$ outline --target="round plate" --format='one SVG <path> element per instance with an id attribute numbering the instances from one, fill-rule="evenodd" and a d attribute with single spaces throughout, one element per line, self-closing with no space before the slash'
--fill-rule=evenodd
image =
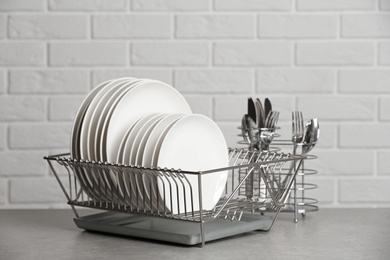
<path id="1" fill-rule="evenodd" d="M 188 104 L 182 95 L 175 89 L 169 85 L 166 84 L 159 81 L 149 81 L 138 85 L 127 92 L 117 105 L 111 117 L 107 133 L 107 160 L 110 162 L 114 162 L 117 158 L 119 146 L 122 139 L 127 130 L 140 118 L 145 115 L 153 113 L 182 113 L 191 114 L 192 112 Z"/>
<path id="2" fill-rule="evenodd" d="M 113 80 L 102 88 L 100 90 L 94 97 L 91 102 L 85 114 L 80 133 L 80 154 L 81 158 L 86 160 L 90 160 L 89 156 L 88 155 L 88 138 L 89 140 L 91 134 L 90 131 L 90 126 L 91 122 L 94 118 L 93 117 L 96 107 L 107 92 L 115 86 L 132 78 L 119 78 L 121 79 L 117 79 Z"/>
<path id="3" fill-rule="evenodd" d="M 120 84 L 119 88 L 115 88 L 115 91 L 110 98 L 106 103 L 99 117 L 94 143 L 95 147 L 96 159 L 102 161 L 106 162 L 107 160 L 105 151 L 106 149 L 106 141 L 107 131 L 111 116 L 115 108 L 117 103 L 118 103 L 125 93 L 138 84 L 144 80 L 141 79 L 133 79 L 135 80 L 130 80 L 124 84 Z"/>
<path id="4" fill-rule="evenodd" d="M 99 91 L 112 81 L 111 79 L 100 84 L 89 92 L 85 99 L 82 102 L 77 112 L 74 120 L 73 123 L 71 131 L 71 137 L 70 148 L 71 158 L 76 159 L 81 159 L 80 156 L 80 146 L 79 141 L 80 143 L 80 131 L 83 120 L 86 112 L 91 102 Z"/>
<path id="5" fill-rule="evenodd" d="M 118 152 L 118 156 L 122 154 L 122 158 L 116 158 L 119 163 L 127 165 L 132 165 L 130 159 L 130 155 L 133 143 L 136 137 L 140 130 L 145 124 L 147 122 L 158 114 L 148 114 L 140 119 L 133 125 L 127 131 L 122 139 Z M 143 193 L 143 183 L 141 174 L 136 174 L 133 172 L 128 174 L 126 173 L 122 175 L 122 179 L 125 184 L 125 188 L 129 198 L 133 198 L 130 200 L 137 206 L 137 198 L 142 203 L 144 191 Z"/>
<path id="6" fill-rule="evenodd" d="M 146 167 L 154 167 L 158 165 L 153 164 L 153 155 L 156 150 L 160 148 L 163 138 L 171 126 L 179 119 L 186 114 L 167 114 L 156 124 L 155 124 L 147 139 L 145 144 L 143 146 L 142 162 L 141 164 Z M 147 189 L 149 197 L 152 197 L 152 201 L 155 202 L 154 209 L 164 210 L 164 206 L 160 202 L 162 201 L 161 198 L 157 199 L 158 194 L 156 184 L 157 186 L 157 178 L 154 176 L 150 176 L 143 178 L 144 186 L 149 188 Z"/>
<path id="7" fill-rule="evenodd" d="M 225 167 L 229 167 L 228 158 L 228 154 L 226 141 L 223 134 L 215 122 L 203 115 L 194 114 L 192 115 L 187 115 L 177 121 L 169 130 L 163 140 L 157 156 L 158 160 L 158 166 L 197 172 Z M 172 180 L 176 179 L 176 183 L 181 183 L 177 177 L 171 177 L 169 183 L 165 178 L 158 179 L 158 184 L 160 195 L 164 199 L 166 207 L 174 214 L 199 210 L 199 198 L 198 175 L 186 174 L 185 175 L 189 183 L 182 179 L 182 184 L 176 186 L 179 188 L 169 188 L 176 184 Z M 228 171 L 205 174 L 202 177 L 202 209 L 211 211 L 220 199 L 226 184 Z"/>

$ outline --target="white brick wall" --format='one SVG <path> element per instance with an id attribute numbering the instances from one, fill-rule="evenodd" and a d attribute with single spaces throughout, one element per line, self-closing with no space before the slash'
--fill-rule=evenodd
<path id="1" fill-rule="evenodd" d="M 0 208 L 56 207 L 66 203 L 60 190 L 42 157 L 50 153 L 68 151 L 72 120 L 83 98 L 96 85 L 108 79 L 126 76 L 157 79 L 173 85 L 186 97 L 194 112 L 204 114 L 214 119 L 225 133 L 229 146 L 238 146 L 238 126 L 249 96 L 271 99 L 275 109 L 280 111 L 281 137 L 290 138 L 292 110 L 302 110 L 305 118 L 318 117 L 321 125 L 321 140 L 313 151 L 320 158 L 306 163 L 310 167 L 317 169 L 320 174 L 307 178 L 320 187 L 307 194 L 320 200 L 320 207 L 390 207 L 390 0 L 380 0 L 170 0 L 1 0 L 0 5 Z"/>

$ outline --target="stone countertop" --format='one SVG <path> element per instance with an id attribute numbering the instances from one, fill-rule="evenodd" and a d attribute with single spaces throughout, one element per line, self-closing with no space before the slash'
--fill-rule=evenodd
<path id="1" fill-rule="evenodd" d="M 72 210 L 0 210 L 0 259 L 8 260 L 19 259 L 155 259 L 165 258 L 177 259 L 307 259 L 390 259 L 390 208 L 382 209 L 321 209 L 317 212 L 310 212 L 304 217 L 300 217 L 298 224 L 293 222 L 293 215 L 289 213 L 281 213 L 272 230 L 268 232 L 253 231 L 243 234 L 206 243 L 204 247 L 194 246 L 185 246 L 171 243 L 84 231 L 76 227 L 73 221 L 74 216 Z M 91 211 L 81 210 L 83 216 Z"/>

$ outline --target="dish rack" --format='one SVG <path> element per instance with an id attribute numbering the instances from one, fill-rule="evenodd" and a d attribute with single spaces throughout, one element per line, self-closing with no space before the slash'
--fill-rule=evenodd
<path id="1" fill-rule="evenodd" d="M 284 207 L 282 207 L 281 212 L 294 213 L 294 222 L 298 222 L 298 216 L 300 213 L 303 217 L 309 212 L 319 211 L 318 200 L 314 198 L 308 197 L 306 192 L 318 188 L 317 184 L 309 183 L 307 182 L 305 177 L 319 173 L 314 169 L 306 168 L 304 161 L 303 161 L 296 173 L 296 179 L 293 183 L 289 197 L 286 201 Z M 248 138 L 243 138 L 243 140 L 238 142 L 241 145 L 245 145 L 250 150 L 254 150 L 254 147 L 259 147 L 261 152 L 270 151 L 279 152 L 287 149 L 286 147 L 294 151 L 292 155 L 296 156 L 300 154 L 296 152 L 298 149 L 291 149 L 296 145 L 299 147 L 303 145 L 301 144 L 294 144 L 291 140 L 279 139 L 281 136 L 276 131 L 281 128 L 277 126 L 273 128 L 252 128 L 252 132 L 257 132 L 258 136 L 262 131 L 272 135 L 272 142 L 268 143 L 262 143 L 262 138 L 257 137 L 255 142 L 250 142 Z M 265 185 L 262 183 L 258 183 L 258 180 L 249 178 L 246 183 L 246 185 Z M 317 159 L 317 156 L 312 154 L 305 154 L 305 161 Z M 242 187 L 242 192 L 246 192 L 244 183 Z M 241 133 L 237 135 L 243 137 L 242 131 Z M 275 210 L 271 208 L 266 211 Z M 245 175 L 244 173 L 241 177 L 242 179 Z M 240 126 L 238 129 L 242 129 Z"/>
<path id="2" fill-rule="evenodd" d="M 47 161 L 65 196 L 75 215 L 75 224 L 82 229 L 130 236 L 147 239 L 152 239 L 188 245 L 205 244 L 205 242 L 256 230 L 267 231 L 271 230 L 279 214 L 285 207 L 299 171 L 306 157 L 289 153 L 266 151 L 251 151 L 247 149 L 228 149 L 229 167 L 200 171 L 188 171 L 179 169 L 155 168 L 99 162 L 94 162 L 72 159 L 69 154 L 60 154 L 43 157 Z M 202 203 L 209 198 L 203 196 L 202 190 L 203 180 L 208 174 L 226 175 L 227 179 L 222 196 L 216 205 L 211 209 L 204 209 Z M 105 212 L 80 217 L 76 207 L 83 207 L 102 210 Z M 184 196 L 184 204 L 177 204 L 177 212 L 170 211 L 175 201 L 179 201 L 179 196 Z M 197 176 L 197 186 L 188 181 L 189 176 Z M 177 200 L 166 198 L 167 191 L 171 194 L 177 194 Z M 157 195 L 151 196 L 153 190 Z"/>

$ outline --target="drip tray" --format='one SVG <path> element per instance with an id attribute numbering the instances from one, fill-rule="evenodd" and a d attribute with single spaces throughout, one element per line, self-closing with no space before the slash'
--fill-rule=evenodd
<path id="1" fill-rule="evenodd" d="M 113 212 L 106 212 L 97 214 L 80 217 L 74 219 L 75 223 L 79 228 L 87 230 L 143 238 L 188 245 L 194 245 L 202 243 L 200 223 L 185 221 L 179 221 L 176 219 L 170 219 L 164 218 Z M 268 230 L 272 225 L 273 218 L 258 214 L 244 214 L 240 222 L 220 219 L 216 219 L 204 224 L 204 228 L 205 242 L 223 238 L 240 234 L 256 230 Z"/>

